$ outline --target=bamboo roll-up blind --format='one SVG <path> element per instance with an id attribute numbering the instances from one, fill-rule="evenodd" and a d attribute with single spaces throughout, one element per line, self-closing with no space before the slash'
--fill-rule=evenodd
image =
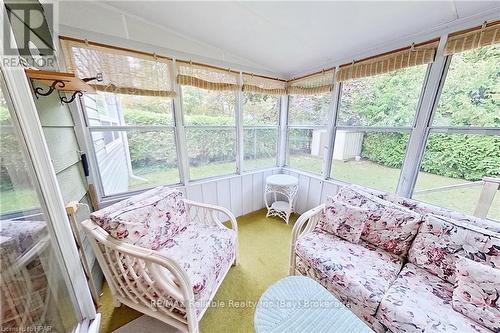
<path id="1" fill-rule="evenodd" d="M 483 26 L 455 33 L 449 36 L 445 47 L 444 54 L 447 55 L 453 54 L 469 50 L 486 46 L 500 43 L 500 21 L 496 21 L 489 24 L 483 24 Z"/>
<path id="2" fill-rule="evenodd" d="M 409 47 L 405 49 L 366 59 L 359 62 L 353 62 L 352 64 L 340 66 L 337 76 L 337 81 L 344 81 L 382 74 L 413 66 L 431 63 L 433 62 L 438 44 L 436 40 L 435 42 L 427 43 L 422 45 Z"/>
<path id="3" fill-rule="evenodd" d="M 305 95 L 311 95 L 329 92 L 333 89 L 335 72 L 333 68 L 330 70 L 324 71 L 311 75 L 306 76 L 301 78 L 289 81 L 287 89 L 288 94 Z"/>
<path id="4" fill-rule="evenodd" d="M 218 91 L 235 91 L 240 89 L 239 78 L 239 73 L 229 70 L 224 70 L 209 66 L 205 66 L 200 64 L 196 64 L 181 62 L 177 62 L 177 70 L 178 68 L 177 80 L 178 84 L 183 85 L 192 86 L 204 89 Z"/>
<path id="5" fill-rule="evenodd" d="M 68 71 L 74 72 L 77 77 L 82 78 L 94 77 L 101 72 L 104 80 L 100 82 L 94 80 L 89 83 L 99 91 L 123 94 L 150 96 L 173 97 L 175 93 L 173 86 L 171 72 L 173 68 L 172 61 L 169 59 L 131 52 L 110 47 L 100 46 L 74 40 L 60 39 Z"/>
<path id="6" fill-rule="evenodd" d="M 243 74 L 243 91 L 247 92 L 267 94 L 270 95 L 286 95 L 286 82 L 282 80 L 265 78 L 259 76 L 255 76 L 251 74 Z"/>

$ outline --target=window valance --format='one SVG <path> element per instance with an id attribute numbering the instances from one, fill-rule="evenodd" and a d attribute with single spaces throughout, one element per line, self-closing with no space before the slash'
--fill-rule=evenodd
<path id="1" fill-rule="evenodd" d="M 199 88 L 218 91 L 235 91 L 239 89 L 239 73 L 234 71 L 219 69 L 211 66 L 178 61 L 177 64 L 178 75 L 177 73 L 177 83 L 181 85 L 193 86 Z"/>
<path id="2" fill-rule="evenodd" d="M 138 52 L 127 51 L 119 48 L 108 47 L 77 41 L 61 39 L 61 43 L 68 71 L 74 72 L 77 77 L 82 78 L 95 77 L 97 73 L 102 73 L 103 80 L 99 82 L 94 80 L 89 83 L 98 90 L 113 93 L 148 96 L 174 97 L 175 93 L 172 82 L 172 61 L 164 57 L 158 57 Z"/>
<path id="3" fill-rule="evenodd" d="M 266 78 L 249 74 L 243 74 L 243 91 L 247 92 L 258 93 L 273 95 L 286 95 L 286 82 L 282 80 Z"/>
<path id="4" fill-rule="evenodd" d="M 438 41 L 432 42 L 406 48 L 405 49 L 373 57 L 346 65 L 340 66 L 337 76 L 337 81 L 343 81 L 355 79 L 382 74 L 413 66 L 431 63 L 433 62 L 438 44 Z"/>
<path id="5" fill-rule="evenodd" d="M 333 89 L 334 83 L 334 76 L 335 74 L 334 69 L 330 69 L 317 73 L 300 78 L 289 81 L 287 89 L 288 94 L 305 95 L 311 95 L 329 92 Z"/>
<path id="6" fill-rule="evenodd" d="M 489 24 L 483 24 L 483 26 L 452 34 L 448 38 L 445 48 L 444 54 L 449 55 L 481 47 L 500 43 L 500 21 L 496 21 Z"/>

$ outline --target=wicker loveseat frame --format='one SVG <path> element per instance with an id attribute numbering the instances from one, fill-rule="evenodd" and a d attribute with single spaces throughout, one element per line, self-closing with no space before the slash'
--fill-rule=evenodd
<path id="1" fill-rule="evenodd" d="M 131 244 L 115 238 L 92 220 L 85 220 L 83 224 L 112 294 L 116 307 L 124 305 L 169 324 L 184 332 L 199 332 L 198 324 L 226 275 L 231 265 L 219 272 L 216 286 L 210 290 L 210 296 L 202 302 L 197 300 L 193 291 L 194 286 L 186 269 L 179 261 L 160 252 Z M 233 265 L 237 265 L 237 223 L 233 214 L 225 208 L 181 199 L 184 203 L 190 221 L 215 230 L 232 230 L 235 234 L 235 244 Z M 230 223 L 231 229 L 225 226 L 222 221 Z"/>

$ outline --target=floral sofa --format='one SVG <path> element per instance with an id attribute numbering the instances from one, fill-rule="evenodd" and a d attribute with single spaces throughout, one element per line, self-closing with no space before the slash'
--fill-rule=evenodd
<path id="1" fill-rule="evenodd" d="M 96 256 L 108 282 L 117 306 L 123 304 L 163 321 L 183 331 L 190 332 L 198 332 L 198 324 L 229 269 L 237 261 L 237 225 L 234 216 L 225 208 L 198 203 L 184 199 L 181 192 L 164 187 L 159 187 L 154 189 L 107 207 L 91 214 L 91 219 L 82 223 L 88 233 Z M 227 228 L 219 219 L 223 218 L 231 223 L 232 229 Z"/>
<path id="2" fill-rule="evenodd" d="M 493 221 L 483 220 L 452 212 L 415 201 L 377 192 L 368 192 L 358 187 L 344 187 L 333 197 L 329 197 L 326 203 L 305 213 L 297 220 L 292 233 L 290 273 L 308 276 L 319 282 L 373 328 L 377 332 L 500 332 L 500 239 L 499 228 Z"/>

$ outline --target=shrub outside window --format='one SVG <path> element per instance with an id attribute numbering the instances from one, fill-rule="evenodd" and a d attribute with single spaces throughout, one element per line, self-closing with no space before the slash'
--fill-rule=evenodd
<path id="1" fill-rule="evenodd" d="M 331 173 L 332 178 L 392 193 L 396 191 L 406 151 L 424 83 L 427 65 L 420 65 L 402 69 L 384 74 L 346 81 L 341 84 L 342 91 L 339 106 Z"/>
<path id="2" fill-rule="evenodd" d="M 175 184 L 181 182 L 178 168 L 175 135 L 175 129 L 173 123 L 173 106 L 171 98 L 138 96 L 106 93 L 99 93 L 93 96 L 85 95 L 84 100 L 85 111 L 94 148 L 100 178 L 104 195 L 109 196 L 135 190 L 143 189 L 165 184 Z"/>
<path id="3" fill-rule="evenodd" d="M 236 124 L 235 119 L 236 91 L 213 91 L 190 86 L 182 86 L 182 101 L 189 167 L 190 179 L 194 180 L 236 173 Z"/>
<path id="4" fill-rule="evenodd" d="M 243 170 L 246 171 L 276 166 L 276 162 L 278 145 L 278 132 L 280 101 L 280 97 L 278 96 L 256 93 L 245 92 L 242 94 L 243 102 L 243 149 L 244 153 Z"/>

